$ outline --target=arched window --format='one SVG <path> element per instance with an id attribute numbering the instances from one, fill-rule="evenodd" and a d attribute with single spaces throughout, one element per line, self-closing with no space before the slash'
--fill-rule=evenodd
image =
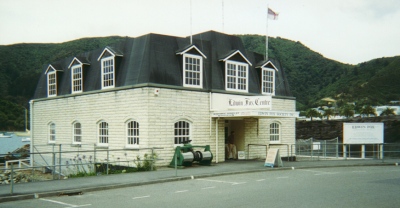
<path id="1" fill-rule="evenodd" d="M 180 144 L 188 142 L 190 140 L 190 132 L 191 134 L 190 127 L 190 123 L 186 121 L 179 121 L 174 124 L 174 144 Z"/>
<path id="2" fill-rule="evenodd" d="M 280 141 L 280 124 L 278 123 L 271 123 L 270 126 L 270 142 L 273 143 L 279 143 Z"/>
<path id="3" fill-rule="evenodd" d="M 139 145 L 139 123 L 135 121 L 130 121 L 126 123 L 127 135 L 127 144 L 128 146 Z"/>
<path id="4" fill-rule="evenodd" d="M 74 123 L 73 124 L 73 143 L 76 144 L 80 144 L 82 141 L 82 127 L 81 123 L 77 122 L 76 122 Z"/>
<path id="5" fill-rule="evenodd" d="M 56 124 L 54 123 L 50 123 L 49 126 L 49 135 L 48 139 L 49 143 L 55 143 L 56 139 Z"/>
<path id="6" fill-rule="evenodd" d="M 109 141 L 109 134 L 108 123 L 104 121 L 101 121 L 98 125 L 98 144 L 103 145 L 108 145 Z"/>

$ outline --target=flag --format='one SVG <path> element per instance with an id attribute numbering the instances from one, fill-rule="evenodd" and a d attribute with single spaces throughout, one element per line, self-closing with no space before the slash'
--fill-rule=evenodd
<path id="1" fill-rule="evenodd" d="M 268 19 L 275 20 L 279 19 L 278 18 L 279 13 L 275 12 L 269 8 L 268 9 Z"/>

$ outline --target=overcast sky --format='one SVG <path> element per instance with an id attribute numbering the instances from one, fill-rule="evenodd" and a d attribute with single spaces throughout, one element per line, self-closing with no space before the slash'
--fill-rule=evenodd
<path id="1" fill-rule="evenodd" d="M 183 37 L 209 30 L 213 30 L 230 34 L 253 34 L 268 35 L 272 37 L 280 37 L 301 42 L 308 47 L 328 58 L 345 63 L 356 64 L 376 58 L 400 55 L 400 0 L 0 0 L 0 45 L 6 45 L 18 43 L 58 43 L 86 37 L 95 37 L 116 35 L 135 37 L 150 33 L 157 33 Z M 267 29 L 267 6 L 279 13 L 279 20 L 269 20 Z"/>

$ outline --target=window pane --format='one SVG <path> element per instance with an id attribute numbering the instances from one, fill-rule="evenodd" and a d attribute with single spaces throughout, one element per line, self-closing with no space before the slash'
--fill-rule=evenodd
<path id="1" fill-rule="evenodd" d="M 140 144 L 139 143 L 139 123 L 135 121 L 131 121 L 127 123 L 127 141 L 128 145 Z"/>
<path id="2" fill-rule="evenodd" d="M 179 121 L 177 122 L 176 122 L 174 126 L 175 126 L 174 133 L 175 131 L 175 138 L 174 140 L 175 144 L 180 144 L 189 140 L 190 140 L 190 123 L 189 123 L 185 121 Z"/>
<path id="3" fill-rule="evenodd" d="M 184 84 L 186 85 L 197 86 L 201 86 L 201 57 L 187 56 L 185 56 L 184 61 L 185 59 L 184 68 Z"/>

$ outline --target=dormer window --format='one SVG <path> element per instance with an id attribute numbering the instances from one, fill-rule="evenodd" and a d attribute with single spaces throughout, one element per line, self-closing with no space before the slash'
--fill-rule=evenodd
<path id="1" fill-rule="evenodd" d="M 239 50 L 238 50 L 229 54 L 224 58 L 219 61 L 225 61 L 225 88 L 227 91 L 248 92 L 248 84 L 249 64 L 251 67 L 251 64 Z"/>
<path id="2" fill-rule="evenodd" d="M 56 78 L 57 76 L 55 71 L 51 72 L 50 71 L 47 75 L 48 85 L 48 97 L 56 96 L 57 94 L 57 84 L 56 80 L 58 78 Z"/>
<path id="3" fill-rule="evenodd" d="M 270 95 L 274 94 L 274 74 L 275 74 L 273 69 L 269 68 L 262 68 L 262 93 L 265 94 L 270 94 Z"/>
<path id="4" fill-rule="evenodd" d="M 183 55 L 183 86 L 185 87 L 189 87 L 202 88 L 203 78 L 203 58 L 207 58 L 206 57 L 195 45 L 192 45 L 188 47 L 181 51 L 177 52 L 177 55 Z"/>
<path id="5" fill-rule="evenodd" d="M 115 57 L 118 56 L 123 56 L 122 53 L 119 53 L 110 47 L 106 47 L 101 54 L 98 59 L 98 61 L 101 61 L 101 77 L 102 89 L 114 88 L 115 86 L 115 68 L 116 70 L 115 63 Z"/>
<path id="6" fill-rule="evenodd" d="M 114 57 L 106 57 L 108 58 L 104 58 L 101 60 L 102 76 L 102 89 L 111 88 L 113 88 L 115 85 L 115 72 Z"/>
<path id="7" fill-rule="evenodd" d="M 83 62 L 84 58 L 80 58 L 74 57 L 74 58 L 71 62 L 68 68 L 72 69 L 71 70 L 71 92 L 74 93 L 79 93 L 83 91 L 83 65 L 89 65 L 88 61 L 84 61 Z"/>
<path id="8" fill-rule="evenodd" d="M 273 64 L 271 61 L 267 61 L 267 62 L 260 66 L 255 68 L 261 68 L 261 88 L 262 94 L 269 95 L 275 95 L 275 73 L 277 70 L 277 69 Z"/>
<path id="9" fill-rule="evenodd" d="M 49 65 L 45 73 L 47 76 L 47 93 L 48 97 L 58 96 L 57 95 L 57 70 L 54 66 L 50 65 Z"/>

